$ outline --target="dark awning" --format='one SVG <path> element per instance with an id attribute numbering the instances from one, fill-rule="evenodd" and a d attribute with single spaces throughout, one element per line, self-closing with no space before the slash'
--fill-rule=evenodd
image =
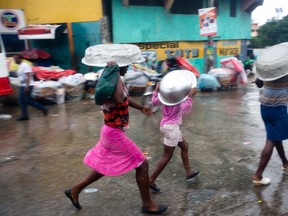
<path id="1" fill-rule="evenodd" d="M 263 0 L 244 0 L 242 1 L 241 2 L 241 9 L 246 12 L 249 13 L 250 13 L 257 8 L 257 7 L 262 5 L 263 4 Z"/>

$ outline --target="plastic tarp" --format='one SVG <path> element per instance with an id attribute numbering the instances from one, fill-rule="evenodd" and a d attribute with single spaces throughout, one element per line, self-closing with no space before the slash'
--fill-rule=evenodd
<path id="1" fill-rule="evenodd" d="M 72 86 L 76 86 L 78 85 L 86 82 L 86 79 L 85 79 L 83 74 L 77 73 L 76 74 L 67 76 L 65 77 L 60 78 L 59 81 L 60 82 L 63 84 L 69 85 Z"/>
<path id="2" fill-rule="evenodd" d="M 248 82 L 247 74 L 241 61 L 234 57 L 228 57 L 230 58 L 225 58 L 220 61 L 222 67 L 231 69 L 235 71 L 240 74 L 239 79 L 239 83 L 242 84 L 247 84 Z"/>
<path id="3" fill-rule="evenodd" d="M 49 53 L 43 50 L 32 49 L 30 50 L 26 50 L 20 53 L 23 57 L 25 59 L 29 59 L 27 60 L 34 59 L 48 59 L 52 56 Z"/>
<path id="4" fill-rule="evenodd" d="M 213 89 L 219 87 L 220 87 L 220 85 L 218 81 L 213 75 L 207 74 L 201 74 L 198 79 L 198 82 L 197 87 L 201 89 Z"/>
<path id="5" fill-rule="evenodd" d="M 48 67 L 38 67 L 34 66 L 36 67 L 32 67 L 32 71 L 34 72 L 36 77 L 40 80 L 57 80 L 62 77 L 64 77 L 75 74 L 76 73 L 75 70 L 69 70 L 71 69 L 66 70 L 60 69 L 56 69 L 56 67 L 52 68 L 54 67 L 46 68 Z"/>
<path id="6" fill-rule="evenodd" d="M 228 68 L 240 73 L 244 68 L 242 62 L 237 59 L 238 58 L 232 57 L 228 57 L 230 58 L 225 58 L 220 61 L 220 62 L 222 66 L 223 67 Z"/>

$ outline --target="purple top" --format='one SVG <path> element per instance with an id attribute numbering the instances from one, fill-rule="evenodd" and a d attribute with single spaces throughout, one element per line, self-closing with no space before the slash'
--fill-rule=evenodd
<path id="1" fill-rule="evenodd" d="M 162 104 L 162 112 L 163 116 L 161 122 L 160 121 L 160 126 L 162 126 L 165 124 L 175 124 L 179 125 L 182 124 L 182 114 L 185 114 L 189 112 L 192 106 L 192 98 L 188 97 L 185 101 L 177 105 L 172 106 L 168 106 L 161 103 L 158 97 L 158 92 L 154 91 L 152 97 L 152 105 L 155 106 Z"/>

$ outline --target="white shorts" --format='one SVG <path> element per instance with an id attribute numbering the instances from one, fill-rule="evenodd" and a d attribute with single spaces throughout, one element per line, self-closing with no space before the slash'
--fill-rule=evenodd
<path id="1" fill-rule="evenodd" d="M 177 147 L 179 142 L 182 142 L 183 140 L 183 136 L 181 131 L 180 130 L 179 125 L 167 124 L 160 127 L 160 130 L 162 134 L 164 137 L 164 144 L 171 147 Z"/>

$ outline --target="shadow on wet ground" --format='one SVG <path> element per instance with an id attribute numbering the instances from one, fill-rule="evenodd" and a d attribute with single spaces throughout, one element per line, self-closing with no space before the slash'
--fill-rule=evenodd
<path id="1" fill-rule="evenodd" d="M 265 141 L 265 130 L 259 113 L 258 90 L 255 86 L 250 85 L 231 91 L 204 93 L 198 93 L 195 98 L 192 111 L 183 118 L 182 132 L 189 145 L 190 160 L 192 168 L 201 171 L 201 175 L 193 182 L 186 183 L 179 148 L 175 152 L 173 158 L 157 180 L 157 184 L 164 190 L 161 194 L 151 194 L 157 202 L 169 204 L 169 209 L 163 215 L 179 216 L 210 215 L 236 215 L 287 215 L 288 209 L 287 191 L 288 183 L 288 176 L 282 176 L 281 163 L 275 151 L 264 174 L 273 180 L 270 186 L 257 188 L 253 187 L 251 179 L 259 160 L 259 156 Z M 70 202 L 64 195 L 63 191 L 86 175 L 89 170 L 82 162 L 84 156 L 88 150 L 97 143 L 103 121 L 100 107 L 95 106 L 93 99 L 74 102 L 70 102 L 60 105 L 49 106 L 49 116 L 45 117 L 37 110 L 30 108 L 30 120 L 23 122 L 14 121 L 21 110 L 17 107 L 0 107 L 0 112 L 11 115 L 12 119 L 0 120 L 0 189 L 1 193 L 0 204 L 0 215 L 27 216 L 60 216 L 68 215 L 131 216 L 140 215 L 141 200 L 135 180 L 134 171 L 118 177 L 105 177 L 87 187 L 98 190 L 92 193 L 80 193 L 80 202 L 83 208 L 79 212 L 73 208 Z M 137 143 L 149 160 L 150 172 L 156 165 L 157 161 L 162 154 L 162 138 L 159 132 L 159 122 L 162 114 L 158 111 L 153 117 L 147 118 L 136 110 L 130 109 L 130 128 L 127 132 L 128 136 Z"/>

